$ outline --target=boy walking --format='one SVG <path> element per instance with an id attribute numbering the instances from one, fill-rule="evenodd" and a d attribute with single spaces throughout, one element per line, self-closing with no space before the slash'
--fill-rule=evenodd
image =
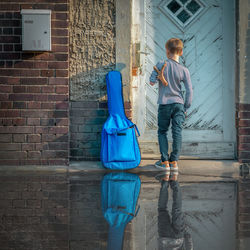
<path id="1" fill-rule="evenodd" d="M 182 139 L 182 129 L 186 114 L 186 111 L 191 105 L 193 93 L 189 70 L 179 63 L 179 58 L 183 53 L 183 44 L 181 40 L 177 38 L 172 38 L 167 41 L 165 46 L 166 50 L 166 54 L 168 59 L 164 62 L 158 62 L 150 77 L 150 84 L 153 86 L 158 78 L 159 82 L 158 109 L 158 138 L 161 156 L 161 160 L 154 165 L 161 170 L 170 170 L 178 171 L 178 166 L 177 161 L 178 161 L 181 149 Z M 172 147 L 173 149 L 170 155 L 168 153 L 168 145 L 167 132 L 171 122 L 172 124 L 172 133 L 173 143 Z M 181 91 L 181 82 L 183 82 L 186 90 L 185 101 Z"/>

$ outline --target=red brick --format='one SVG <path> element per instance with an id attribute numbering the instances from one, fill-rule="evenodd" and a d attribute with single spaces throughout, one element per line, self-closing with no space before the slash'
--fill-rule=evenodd
<path id="1" fill-rule="evenodd" d="M 55 52 L 68 52 L 69 51 L 69 47 L 65 45 L 56 45 L 52 44 L 52 50 Z"/>
<path id="2" fill-rule="evenodd" d="M 22 126 L 26 125 L 26 119 L 24 118 L 13 118 L 12 123 L 15 127 L 15 125 L 18 126 Z"/>
<path id="3" fill-rule="evenodd" d="M 238 103 L 238 109 L 241 111 L 250 111 L 250 104 L 244 104 L 240 103 L 239 105 Z"/>
<path id="4" fill-rule="evenodd" d="M 69 119 L 67 118 L 59 118 L 61 119 L 56 119 L 56 125 L 61 126 L 68 126 L 69 124 Z"/>
<path id="5" fill-rule="evenodd" d="M 240 136 L 241 135 L 250 135 L 250 128 L 239 128 L 238 132 Z"/>
<path id="6" fill-rule="evenodd" d="M 47 150 L 43 150 L 42 153 L 42 157 L 47 159 L 52 158 L 56 158 L 56 152 L 55 151 Z"/>
<path id="7" fill-rule="evenodd" d="M 0 85 L 0 92 L 5 93 L 10 93 L 12 90 L 12 86 L 6 85 Z"/>
<path id="8" fill-rule="evenodd" d="M 52 44 L 63 45 L 67 45 L 68 43 L 68 37 L 52 37 L 51 41 L 52 39 Z"/>
<path id="9" fill-rule="evenodd" d="M 36 126 L 35 129 L 35 133 L 44 134 L 48 134 L 48 127 L 44 126 Z"/>
<path id="10" fill-rule="evenodd" d="M 36 94 L 38 95 L 34 95 L 34 101 L 47 101 L 48 99 L 48 94 Z"/>
<path id="11" fill-rule="evenodd" d="M 9 127 L 4 126 L 0 126 L 0 133 L 12 133 L 19 134 L 23 133 L 24 134 L 28 134 L 33 133 L 34 129 L 34 127 L 30 126 L 7 126 Z"/>
<path id="12" fill-rule="evenodd" d="M 49 148 L 48 147 L 48 143 L 47 142 L 45 143 L 35 143 L 35 150 L 39 151 L 38 150 L 40 151 L 41 150 L 48 150 Z"/>
<path id="13" fill-rule="evenodd" d="M 39 74 L 43 77 L 50 77 L 54 76 L 55 72 L 54 70 L 41 70 L 41 74 Z"/>
<path id="14" fill-rule="evenodd" d="M 28 109 L 40 109 L 41 107 L 41 102 L 33 101 L 29 102 L 28 103 Z"/>
<path id="15" fill-rule="evenodd" d="M 0 101 L 5 101 L 9 100 L 9 94 L 1 94 L 0 92 Z"/>
<path id="16" fill-rule="evenodd" d="M 62 95 L 64 94 L 58 95 L 60 94 L 56 95 L 48 95 L 48 100 L 51 101 L 68 101 L 68 95 Z"/>
<path id="17" fill-rule="evenodd" d="M 49 78 L 49 84 L 52 85 L 68 85 L 69 80 L 67 79 L 69 78 Z"/>
<path id="18" fill-rule="evenodd" d="M 11 60 L 20 59 L 20 53 L 12 53 L 8 52 L 10 53 L 0 53 L 0 59 L 3 60 Z M 12 62 L 10 62 L 11 64 L 7 66 L 5 67 L 12 67 Z M 6 64 L 7 65 L 7 61 Z"/>
<path id="19" fill-rule="evenodd" d="M 249 159 L 250 161 L 250 152 L 244 152 L 246 151 L 241 152 L 240 150 L 239 154 L 239 158 L 242 159 Z"/>
<path id="20" fill-rule="evenodd" d="M 35 61 L 34 64 L 34 66 L 32 67 L 42 69 L 47 69 L 48 67 L 48 62 L 40 61 Z"/>
<path id="21" fill-rule="evenodd" d="M 239 143 L 250 143 L 250 134 L 249 136 L 247 135 L 240 135 L 239 138 Z"/>
<path id="22" fill-rule="evenodd" d="M 242 120 L 242 118 L 239 122 L 239 126 L 242 127 L 250 127 L 250 119 L 248 120 Z"/>
<path id="23" fill-rule="evenodd" d="M 41 103 L 41 109 L 54 109 L 55 105 L 53 102 L 45 102 Z"/>
<path id="24" fill-rule="evenodd" d="M 30 158 L 39 159 L 41 156 L 41 152 L 39 151 L 29 151 L 28 154 L 28 158 Z"/>
<path id="25" fill-rule="evenodd" d="M 68 69 L 68 62 L 49 62 L 48 64 L 48 68 L 51 69 Z"/>
<path id="26" fill-rule="evenodd" d="M 41 87 L 37 86 L 28 86 L 27 88 L 27 92 L 30 93 L 40 93 L 41 91 Z"/>
<path id="27" fill-rule="evenodd" d="M 20 36 L 0 36 L 0 43 L 20 43 Z M 16 20 L 5 20 L 3 21 L 9 22 L 14 21 L 18 21 Z M 0 19 L 0 26 L 2 22 Z"/>
<path id="28" fill-rule="evenodd" d="M 68 57 L 69 57 L 67 53 L 63 54 L 64 53 L 60 53 L 58 54 L 54 54 L 54 60 L 59 61 L 68 61 Z"/>
<path id="29" fill-rule="evenodd" d="M 54 9 L 54 11 L 68 11 L 68 4 L 55 4 Z"/>
<path id="30" fill-rule="evenodd" d="M 21 84 L 26 85 L 40 85 L 47 84 L 48 80 L 47 78 L 22 78 L 21 80 Z"/>
<path id="31" fill-rule="evenodd" d="M 35 144 L 33 143 L 22 143 L 22 151 L 30 151 L 35 150 Z"/>
<path id="32" fill-rule="evenodd" d="M 26 140 L 26 135 L 24 134 L 13 134 L 13 142 L 25 142 Z"/>
<path id="33" fill-rule="evenodd" d="M 12 134 L 1 134 L 0 137 L 0 142 L 11 142 L 12 140 Z"/>
<path id="34" fill-rule="evenodd" d="M 11 102 L 6 102 L 8 101 L 4 102 L 2 101 L 1 103 L 0 101 L 0 105 L 1 109 L 9 109 L 13 108 L 13 103 Z"/>
<path id="35" fill-rule="evenodd" d="M 3 11 L 19 11 L 20 9 L 19 4 L 15 4 L 11 3 L 12 4 L 0 4 L 0 10 Z"/>
<path id="36" fill-rule="evenodd" d="M 13 92 L 16 93 L 25 93 L 26 91 L 26 86 L 22 86 L 18 85 L 19 86 L 13 86 Z"/>
<path id="37" fill-rule="evenodd" d="M 33 68 L 34 66 L 34 62 L 32 61 L 15 61 L 14 66 L 14 68 L 25 68 L 23 69 L 29 68 Z"/>
<path id="38" fill-rule="evenodd" d="M 240 145 L 239 143 L 238 150 L 245 151 L 250 151 L 250 143 L 241 143 Z"/>
<path id="39" fill-rule="evenodd" d="M 51 35 L 55 37 L 55 36 L 59 36 L 60 38 L 60 36 L 65 37 L 63 36 L 68 36 L 68 29 L 52 29 L 51 31 Z M 62 12 L 61 14 L 63 14 Z"/>
<path id="40" fill-rule="evenodd" d="M 51 27 L 54 28 L 68 28 L 68 23 L 70 23 L 66 20 L 52 20 L 51 23 Z"/>
<path id="41" fill-rule="evenodd" d="M 0 150 L 13 151 L 17 150 L 18 151 L 22 150 L 21 149 L 21 144 L 19 143 L 0 143 Z"/>
<path id="42" fill-rule="evenodd" d="M 52 126 L 56 125 L 55 122 L 55 118 L 41 118 L 41 120 L 40 125 L 43 126 Z"/>
<path id="43" fill-rule="evenodd" d="M 42 92 L 45 93 L 54 93 L 55 91 L 55 90 L 54 86 L 46 86 L 42 87 Z"/>
<path id="44" fill-rule="evenodd" d="M 61 94 L 68 94 L 69 90 L 68 86 L 56 86 L 56 93 Z"/>
<path id="45" fill-rule="evenodd" d="M 68 131 L 68 127 L 64 127 L 54 126 L 55 127 L 50 127 L 49 130 L 49 134 L 66 134 L 70 131 Z"/>
<path id="46" fill-rule="evenodd" d="M 240 119 L 250 119 L 250 112 L 239 112 L 239 115 Z"/>
<path id="47" fill-rule="evenodd" d="M 4 113 L 5 113 L 5 117 L 19 117 L 20 115 L 20 110 L 5 110 Z"/>
<path id="48" fill-rule="evenodd" d="M 4 44 L 3 49 L 5 51 L 13 51 L 13 44 Z"/>
<path id="49" fill-rule="evenodd" d="M 13 108 L 20 109 L 25 109 L 26 107 L 26 102 L 13 102 Z"/>
<path id="50" fill-rule="evenodd" d="M 67 102 L 59 102 L 61 103 L 56 103 L 55 108 L 58 109 L 68 109 L 69 107 L 69 103 Z"/>
<path id="51" fill-rule="evenodd" d="M 27 125 L 40 125 L 40 118 L 27 118 Z"/>
<path id="52" fill-rule="evenodd" d="M 28 142 L 32 142 L 30 143 L 35 142 L 41 142 L 41 135 L 39 134 L 29 134 L 28 137 Z"/>
<path id="53" fill-rule="evenodd" d="M 10 100 L 17 101 L 29 101 L 33 100 L 34 96 L 33 94 L 10 94 L 9 97 Z"/>
<path id="54" fill-rule="evenodd" d="M 1 120 L 0 124 L 4 126 L 11 126 L 12 124 L 12 119 L 1 118 L 0 122 Z"/>
<path id="55" fill-rule="evenodd" d="M 68 143 L 64 143 L 60 142 L 61 143 L 55 142 L 49 142 L 48 145 L 50 150 L 67 150 L 68 148 Z"/>
<path id="56" fill-rule="evenodd" d="M 53 111 L 37 110 L 21 110 L 21 116 L 24 117 L 42 118 L 48 118 L 53 117 Z"/>
<path id="57" fill-rule="evenodd" d="M 37 52 L 39 53 L 34 53 L 33 59 L 38 60 L 46 60 L 44 61 L 50 60 L 50 53 L 48 52 L 40 52 L 42 53 Z"/>
<path id="58" fill-rule="evenodd" d="M 0 151 L 0 157 L 1 161 L 3 159 L 23 159 L 27 158 L 27 152 L 23 151 Z"/>
<path id="59" fill-rule="evenodd" d="M 0 77 L 0 83 L 3 84 L 11 84 L 12 85 L 21 83 L 20 82 L 20 78 L 18 78 L 10 77 L 12 78 L 8 77 Z"/>
<path id="60" fill-rule="evenodd" d="M 68 18 L 68 13 L 66 12 L 61 13 L 63 12 L 56 12 L 54 11 L 51 16 L 52 19 L 63 20 L 67 20 Z M 59 0 L 57 1 L 64 2 L 60 0 Z M 64 1 L 66 2 L 67 0 Z"/>

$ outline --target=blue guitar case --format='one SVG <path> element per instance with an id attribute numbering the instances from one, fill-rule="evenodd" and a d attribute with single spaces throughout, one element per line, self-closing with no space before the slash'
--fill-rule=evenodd
<path id="1" fill-rule="evenodd" d="M 125 114 L 124 107 L 122 91 L 122 86 L 121 73 L 118 71 L 110 71 L 106 76 L 108 102 L 109 116 L 103 126 L 102 133 L 101 156 L 101 160 L 105 168 L 123 170 L 134 168 L 138 166 L 141 160 L 141 156 L 136 134 L 136 131 L 139 136 L 139 132 L 135 124 L 128 119 Z"/>
<path id="2" fill-rule="evenodd" d="M 124 172 L 117 173 L 111 173 L 104 176 L 102 182 L 101 189 L 102 187 L 101 197 L 102 195 L 102 209 L 103 215 L 106 220 L 109 224 L 109 232 L 107 248 L 109 250 L 121 250 L 123 245 L 123 241 L 124 231 L 126 226 L 137 214 L 140 208 L 137 204 L 140 192 L 141 182 L 140 178 L 135 174 Z"/>

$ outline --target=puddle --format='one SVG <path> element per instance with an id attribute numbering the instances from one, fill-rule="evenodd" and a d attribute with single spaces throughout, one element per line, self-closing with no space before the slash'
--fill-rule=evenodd
<path id="1" fill-rule="evenodd" d="M 131 173 L 121 174 L 117 173 L 66 173 L 49 175 L 39 174 L 30 174 L 15 176 L 6 175 L 0 177 L 0 213 L 1 217 L 0 238 L 0 250 L 28 249 L 65 250 L 123 249 L 127 250 L 140 249 L 179 249 L 218 250 L 249 249 L 247 238 L 250 238 L 249 227 L 250 212 L 249 205 L 249 180 L 246 176 L 239 181 L 232 179 L 217 181 L 204 178 L 200 181 L 199 177 L 171 176 L 162 175 L 158 172 L 143 173 L 139 174 Z"/>

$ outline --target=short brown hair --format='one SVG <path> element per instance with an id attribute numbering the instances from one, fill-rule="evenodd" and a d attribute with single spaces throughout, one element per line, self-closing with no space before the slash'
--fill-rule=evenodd
<path id="1" fill-rule="evenodd" d="M 176 38 L 172 38 L 170 39 L 166 42 L 165 47 L 167 49 L 173 54 L 180 54 L 182 52 L 183 48 L 183 43 L 180 39 Z"/>

